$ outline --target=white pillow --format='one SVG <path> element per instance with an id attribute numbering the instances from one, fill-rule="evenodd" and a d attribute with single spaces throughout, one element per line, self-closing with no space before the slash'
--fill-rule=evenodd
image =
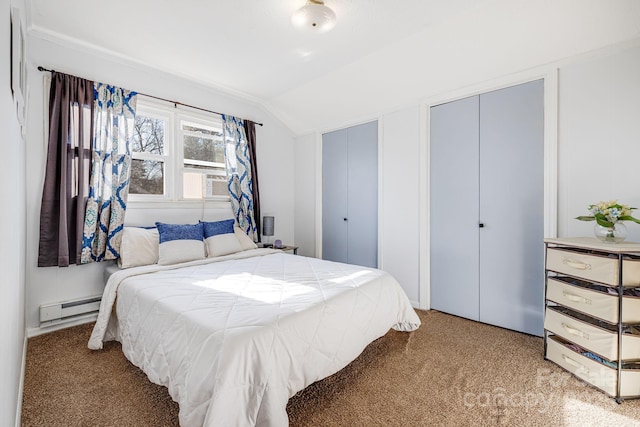
<path id="1" fill-rule="evenodd" d="M 158 263 L 159 251 L 159 236 L 158 231 L 155 227 L 150 229 L 138 227 L 124 227 L 123 230 L 120 251 L 120 256 L 118 260 L 118 264 L 120 268 L 128 268 L 138 266 L 154 264 Z"/>
<path id="2" fill-rule="evenodd" d="M 223 234 L 210 237 L 205 240 L 207 247 L 207 257 L 215 257 L 234 253 L 241 252 L 243 249 L 234 233 L 230 233 L 226 234 Z"/>
<path id="3" fill-rule="evenodd" d="M 203 241 L 203 228 L 201 223 L 180 225 L 178 224 L 167 224 L 156 222 L 156 226 L 159 233 L 159 255 L 158 264 L 163 265 L 167 265 L 196 260 L 205 258 L 205 249 Z"/>
<path id="4" fill-rule="evenodd" d="M 257 244 L 243 231 L 236 225 L 234 228 L 234 233 L 240 244 L 243 250 L 248 250 L 257 248 Z"/>
<path id="5" fill-rule="evenodd" d="M 202 222 L 207 253 L 207 257 L 213 257 L 225 255 L 242 251 L 243 248 L 234 231 L 234 226 L 235 220 L 231 219 L 213 222 Z"/>

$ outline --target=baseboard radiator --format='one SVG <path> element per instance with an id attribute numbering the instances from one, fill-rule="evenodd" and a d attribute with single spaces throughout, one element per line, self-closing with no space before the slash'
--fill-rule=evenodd
<path id="1" fill-rule="evenodd" d="M 99 311 L 101 295 L 97 296 L 43 305 L 40 306 L 40 326 L 45 327 L 93 316 Z"/>

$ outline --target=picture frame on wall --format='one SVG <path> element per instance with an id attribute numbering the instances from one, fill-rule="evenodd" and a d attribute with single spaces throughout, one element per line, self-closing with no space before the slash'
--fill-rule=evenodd
<path id="1" fill-rule="evenodd" d="M 14 101 L 16 106 L 17 118 L 24 131 L 26 108 L 26 94 L 27 90 L 26 77 L 26 50 L 24 29 L 22 23 L 20 9 L 16 7 L 12 7 L 10 16 L 11 38 L 11 88 Z"/>

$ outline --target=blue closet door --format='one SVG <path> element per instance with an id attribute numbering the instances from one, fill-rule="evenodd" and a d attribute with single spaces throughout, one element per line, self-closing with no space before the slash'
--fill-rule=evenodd
<path id="1" fill-rule="evenodd" d="M 348 168 L 348 146 L 347 129 L 337 130 L 323 135 L 322 151 L 322 256 L 325 260 L 344 262 L 348 262 L 348 249 L 347 245 L 348 227 L 347 188 Z"/>
<path id="2" fill-rule="evenodd" d="M 544 250 L 543 241 L 544 166 L 543 153 L 544 148 L 543 81 L 539 80 L 432 107 L 430 111 L 430 280 L 432 308 L 463 317 L 535 335 L 543 335 Z"/>
<path id="3" fill-rule="evenodd" d="M 491 324 L 539 336 L 543 334 L 544 280 L 544 158 L 544 90 L 543 79 L 480 95 L 480 219 L 485 225 L 480 231 L 480 321 Z"/>
<path id="4" fill-rule="evenodd" d="M 377 267 L 378 262 L 377 258 L 378 190 L 378 143 L 377 122 L 368 123 L 328 133 L 323 135 L 322 174 L 323 179 L 322 196 L 322 249 L 323 259 L 371 267 Z"/>
<path id="5" fill-rule="evenodd" d="M 476 96 L 436 106 L 431 108 L 430 129 L 430 269 L 431 308 L 473 320 L 479 320 L 479 260 L 478 256 L 479 236 L 478 230 L 479 210 L 478 191 L 479 159 L 479 121 L 478 110 L 479 98 Z"/>
<path id="6" fill-rule="evenodd" d="M 376 121 L 348 128 L 348 201 L 347 205 L 348 231 L 347 239 L 348 243 L 348 263 L 370 267 L 377 268 L 378 214 L 378 125 Z"/>

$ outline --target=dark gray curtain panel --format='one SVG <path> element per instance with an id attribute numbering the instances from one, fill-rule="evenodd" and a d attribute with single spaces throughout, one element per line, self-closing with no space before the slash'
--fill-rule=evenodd
<path id="1" fill-rule="evenodd" d="M 255 123 L 245 119 L 244 122 L 245 131 L 247 139 L 249 151 L 252 175 L 252 188 L 253 204 L 254 218 L 257 230 L 257 242 L 261 241 L 261 225 L 260 202 L 259 194 L 258 175 L 256 151 L 256 138 Z"/>
<path id="2" fill-rule="evenodd" d="M 91 160 L 92 117 L 94 94 L 94 82 L 84 79 L 52 71 L 52 77 L 49 101 L 49 136 L 45 178 L 41 202 L 38 266 L 64 266 L 81 263 L 82 239 Z"/>

